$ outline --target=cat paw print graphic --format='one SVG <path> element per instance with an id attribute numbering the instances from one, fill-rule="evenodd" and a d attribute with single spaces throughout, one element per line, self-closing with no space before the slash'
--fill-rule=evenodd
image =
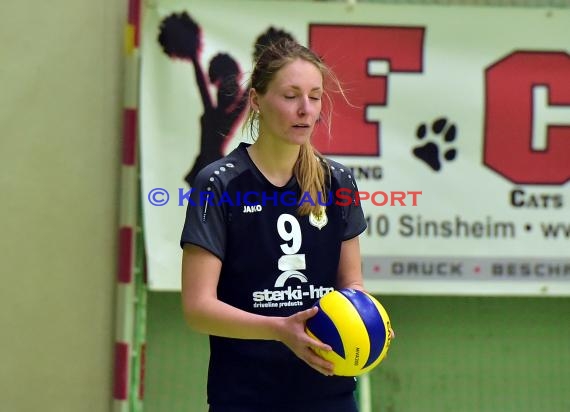
<path id="1" fill-rule="evenodd" d="M 453 145 L 457 136 L 457 129 L 455 124 L 451 123 L 445 118 L 442 117 L 433 121 L 430 126 L 425 123 L 419 125 L 416 131 L 416 136 L 419 141 L 424 143 L 414 147 L 412 152 L 415 157 L 422 161 L 435 171 L 440 171 L 445 163 L 454 160 L 457 156 L 457 151 Z"/>

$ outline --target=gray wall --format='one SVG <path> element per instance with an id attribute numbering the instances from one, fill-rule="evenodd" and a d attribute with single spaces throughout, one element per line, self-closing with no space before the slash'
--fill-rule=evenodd
<path id="1" fill-rule="evenodd" d="M 114 282 L 116 274 L 119 164 L 120 160 L 123 56 L 123 29 L 126 20 L 127 4 L 125 0 L 59 0 L 49 1 L 3 0 L 0 15 L 0 180 L 0 268 L 2 283 L 0 294 L 0 411 L 23 412 L 109 411 L 112 392 L 114 325 Z"/>

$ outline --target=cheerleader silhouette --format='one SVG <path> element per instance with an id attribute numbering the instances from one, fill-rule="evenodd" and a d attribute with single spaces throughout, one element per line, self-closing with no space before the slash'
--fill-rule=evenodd
<path id="1" fill-rule="evenodd" d="M 208 164 L 224 156 L 226 146 L 233 136 L 236 128 L 239 124 L 247 102 L 247 96 L 241 85 L 242 72 L 237 62 L 228 53 L 219 53 L 210 60 L 207 80 L 200 61 L 202 47 L 202 29 L 187 12 L 173 13 L 161 22 L 158 40 L 164 51 L 170 58 L 183 60 L 192 63 L 203 106 L 203 113 L 200 119 L 201 132 L 199 153 L 184 179 L 191 187 L 198 172 Z M 293 38 L 290 34 L 282 30 L 270 27 L 256 39 L 252 59 L 256 60 L 263 47 L 281 37 Z M 215 104 L 209 92 L 209 85 L 213 85 L 218 89 Z"/>

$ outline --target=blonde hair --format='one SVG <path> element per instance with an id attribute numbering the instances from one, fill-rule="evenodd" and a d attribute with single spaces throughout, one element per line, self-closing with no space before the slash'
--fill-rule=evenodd
<path id="1" fill-rule="evenodd" d="M 267 92 L 268 86 L 278 71 L 288 64 L 298 59 L 302 59 L 315 65 L 319 70 L 323 78 L 324 97 L 327 103 L 328 109 L 325 113 L 322 113 L 318 121 L 325 127 L 330 138 L 330 132 L 332 109 L 332 100 L 328 92 L 331 91 L 340 93 L 346 101 L 346 96 L 337 77 L 318 55 L 311 50 L 301 45 L 289 38 L 282 38 L 264 47 L 259 54 L 250 78 L 249 87 L 255 89 L 258 94 L 263 95 Z M 305 201 L 299 206 L 298 213 L 303 216 L 312 213 L 318 217 L 324 211 L 324 207 L 318 203 L 326 203 L 325 193 L 327 185 L 326 179 L 330 179 L 329 165 L 321 154 L 309 142 L 305 142 L 301 147 L 298 159 L 294 167 L 293 172 L 301 189 L 302 194 L 308 193 L 313 201 L 314 205 Z M 257 138 L 259 130 L 259 114 L 250 106 L 246 120 L 243 128 L 248 128 L 253 139 Z"/>

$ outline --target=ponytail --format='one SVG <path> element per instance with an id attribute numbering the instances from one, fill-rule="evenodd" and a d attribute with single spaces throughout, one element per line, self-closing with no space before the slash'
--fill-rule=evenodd
<path id="1" fill-rule="evenodd" d="M 326 163 L 324 159 L 313 147 L 309 142 L 305 142 L 300 148 L 299 156 L 293 171 L 301 190 L 301 195 L 309 194 L 312 202 L 305 201 L 299 206 L 298 213 L 302 216 L 312 214 L 319 218 L 325 207 L 319 203 L 328 203 L 325 197 L 326 193 L 326 186 L 325 179 L 329 174 L 325 173 Z"/>

